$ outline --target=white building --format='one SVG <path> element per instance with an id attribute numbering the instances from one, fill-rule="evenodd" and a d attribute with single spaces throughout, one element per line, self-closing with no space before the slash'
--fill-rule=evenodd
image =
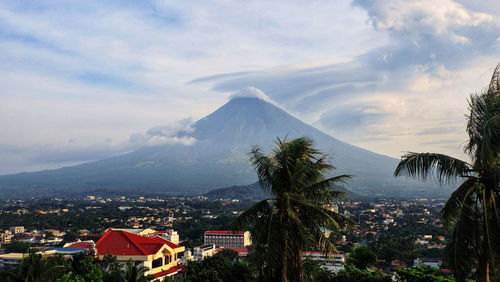
<path id="1" fill-rule="evenodd" d="M 440 268 L 443 262 L 442 259 L 436 258 L 416 258 L 414 261 L 413 265 L 416 266 L 428 266 L 436 268 Z"/>
<path id="2" fill-rule="evenodd" d="M 339 272 L 340 270 L 344 269 L 344 263 L 346 262 L 346 258 L 344 253 L 330 252 L 331 253 L 326 252 L 316 251 L 304 251 L 303 254 L 304 259 L 308 259 L 319 262 L 323 267 L 335 273 Z"/>
<path id="3" fill-rule="evenodd" d="M 25 230 L 24 226 L 11 226 L 13 227 L 9 227 L 9 231 L 13 234 L 20 234 L 25 232 Z"/>
<path id="4" fill-rule="evenodd" d="M 165 232 L 156 232 L 152 234 L 157 235 L 158 235 L 175 244 L 179 244 L 180 240 L 178 233 L 178 232 L 172 229 L 167 229 L 167 231 Z"/>
<path id="5" fill-rule="evenodd" d="M 194 251 L 193 256 L 195 260 L 203 260 L 207 257 L 213 256 L 216 252 L 217 248 L 216 250 L 215 244 L 207 244 L 205 245 L 199 246 L 194 248 Z"/>
<path id="6" fill-rule="evenodd" d="M 10 266 L 14 266 L 18 264 L 23 258 L 25 254 L 23 253 L 7 253 L 9 254 L 4 254 L 0 255 L 0 266 L 1 268 Z"/>

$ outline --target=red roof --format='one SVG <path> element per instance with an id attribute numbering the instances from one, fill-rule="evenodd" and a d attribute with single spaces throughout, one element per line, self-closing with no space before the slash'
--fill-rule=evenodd
<path id="1" fill-rule="evenodd" d="M 228 249 L 236 252 L 241 255 L 245 255 L 249 253 L 249 250 L 246 248 L 225 248 L 223 249 Z"/>
<path id="2" fill-rule="evenodd" d="M 170 268 L 165 271 L 154 274 L 152 275 L 156 278 L 161 277 L 167 275 L 176 273 L 180 271 L 182 272 L 186 272 L 186 268 L 181 265 L 177 265 Z"/>
<path id="3" fill-rule="evenodd" d="M 93 249 L 95 244 L 92 242 L 77 242 L 67 246 L 67 248 L 78 248 L 89 249 Z"/>
<path id="4" fill-rule="evenodd" d="M 108 254 L 115 255 L 147 255 L 156 254 L 160 248 L 162 248 L 165 244 L 174 249 L 181 247 L 158 236 L 151 237 L 147 237 L 134 234 L 125 231 L 109 229 L 97 242 L 95 246 L 98 255 L 104 255 Z"/>
<path id="5" fill-rule="evenodd" d="M 203 234 L 208 235 L 244 235 L 246 231 L 207 231 Z"/>

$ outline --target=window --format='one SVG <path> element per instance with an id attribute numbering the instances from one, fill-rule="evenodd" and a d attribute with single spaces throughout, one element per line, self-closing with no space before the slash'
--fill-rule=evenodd
<path id="1" fill-rule="evenodd" d="M 163 264 L 163 258 L 160 257 L 160 258 L 153 260 L 152 264 L 152 268 L 161 267 Z"/>

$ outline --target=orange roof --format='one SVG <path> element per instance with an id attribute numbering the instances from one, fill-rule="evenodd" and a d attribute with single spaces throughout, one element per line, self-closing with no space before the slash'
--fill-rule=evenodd
<path id="1" fill-rule="evenodd" d="M 151 237 L 142 236 L 130 233 L 125 231 L 109 229 L 97 242 L 95 246 L 98 255 L 104 255 L 109 254 L 118 256 L 123 255 L 147 255 L 156 254 L 164 245 L 168 245 L 170 248 L 175 249 L 181 247 L 173 243 L 157 236 Z"/>

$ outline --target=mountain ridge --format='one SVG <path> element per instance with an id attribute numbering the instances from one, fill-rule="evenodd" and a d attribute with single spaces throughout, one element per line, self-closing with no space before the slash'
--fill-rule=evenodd
<path id="1" fill-rule="evenodd" d="M 390 191 L 397 192 L 400 186 L 411 182 L 393 178 L 392 173 L 398 160 L 341 141 L 303 122 L 270 102 L 257 97 L 235 97 L 212 113 L 193 124 L 193 132 L 181 131 L 175 137 L 190 137 L 198 140 L 190 145 L 174 144 L 145 147 L 129 153 L 98 161 L 52 170 L 0 176 L 0 188 L 78 188 L 82 189 L 93 188 L 147 189 L 191 193 L 234 185 L 247 185 L 256 181 L 256 175 L 248 161 L 248 153 L 253 145 L 257 145 L 270 150 L 276 137 L 294 138 L 304 136 L 312 138 L 319 149 L 331 156 L 337 169 L 333 174 L 350 174 L 356 176 L 347 188 L 355 192 L 374 194 Z M 412 183 L 416 187 L 425 188 L 420 184 Z"/>

